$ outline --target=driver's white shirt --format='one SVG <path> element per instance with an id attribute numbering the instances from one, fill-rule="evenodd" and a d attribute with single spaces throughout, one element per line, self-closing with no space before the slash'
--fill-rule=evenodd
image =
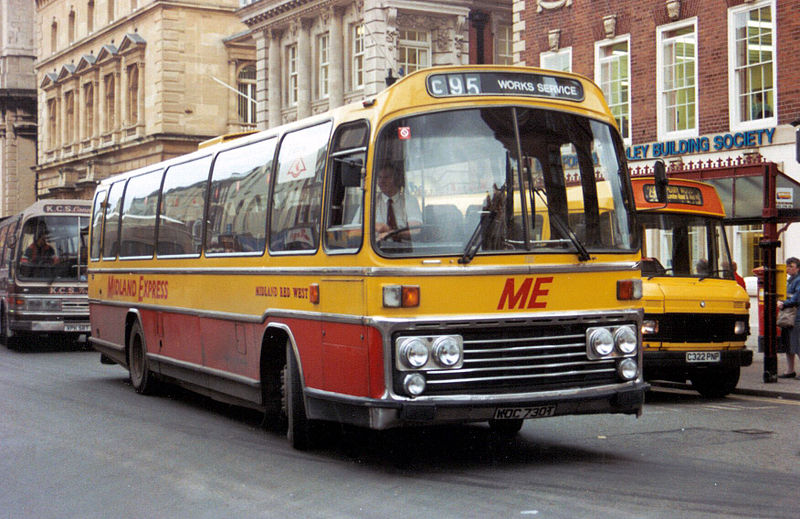
<path id="1" fill-rule="evenodd" d="M 422 214 L 416 199 L 414 196 L 406 195 L 404 191 L 391 196 L 398 230 L 409 226 L 409 221 L 418 224 L 422 224 Z M 375 222 L 380 223 L 387 224 L 387 210 L 389 197 L 383 193 L 380 193 L 376 200 L 375 215 Z"/>

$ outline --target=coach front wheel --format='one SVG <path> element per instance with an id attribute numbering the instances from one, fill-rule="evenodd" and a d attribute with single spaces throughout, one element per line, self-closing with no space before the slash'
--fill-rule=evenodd
<path id="1" fill-rule="evenodd" d="M 308 450 L 312 445 L 311 424 L 306 415 L 305 407 L 298 363 L 293 351 L 291 343 L 287 340 L 286 353 L 286 362 L 283 373 L 283 402 L 288 424 L 287 437 L 291 445 L 298 450 Z"/>

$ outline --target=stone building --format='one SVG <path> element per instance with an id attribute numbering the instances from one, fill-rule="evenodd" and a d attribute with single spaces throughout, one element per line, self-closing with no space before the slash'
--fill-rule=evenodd
<path id="1" fill-rule="evenodd" d="M 91 198 L 97 180 L 195 150 L 200 141 L 222 134 L 254 128 L 254 102 L 238 102 L 255 85 L 255 48 L 236 12 L 241 0 L 36 0 L 36 29 L 39 138 L 36 193 L 41 197 Z"/>
<path id="2" fill-rule="evenodd" d="M 387 76 L 394 78 L 427 66 L 475 63 L 512 63 L 512 0 L 507 0 L 434 2 L 402 0 L 241 0 L 240 18 L 248 27 L 256 46 L 256 78 L 257 118 L 261 128 L 272 127 L 373 95 L 386 87 Z"/>
<path id="3" fill-rule="evenodd" d="M 35 59 L 34 38 L 34 6 L 30 0 L 4 0 L 0 6 L 0 217 L 8 216 L 22 210 L 35 201 L 34 181 L 35 177 L 33 169 L 36 163 L 36 80 L 33 69 Z"/>
<path id="4" fill-rule="evenodd" d="M 796 41 L 800 28 L 797 0 L 646 0 L 581 2 L 570 0 L 514 0 L 515 29 L 525 36 L 515 46 L 523 64 L 571 70 L 594 79 L 602 87 L 626 142 L 629 165 L 635 168 L 660 159 L 675 167 L 748 160 L 757 157 L 777 164 L 784 175 L 800 181 L 800 166 L 795 159 L 795 132 L 792 123 L 800 118 L 800 52 Z M 745 276 L 760 264 L 758 243 L 763 231 L 761 223 L 734 226 L 729 230 L 734 257 Z M 784 245 L 777 258 L 800 256 L 800 225 L 793 224 L 782 237 Z"/>

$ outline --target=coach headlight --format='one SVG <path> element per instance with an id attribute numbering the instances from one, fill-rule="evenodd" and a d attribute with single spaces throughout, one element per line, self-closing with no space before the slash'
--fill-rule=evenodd
<path id="1" fill-rule="evenodd" d="M 623 326 L 616 329 L 614 333 L 614 341 L 617 348 L 622 355 L 629 355 L 635 352 L 637 347 L 637 337 L 633 328 L 629 326 Z"/>
<path id="2" fill-rule="evenodd" d="M 614 346 L 614 338 L 611 333 L 607 328 L 595 328 L 588 331 L 588 345 L 591 353 L 598 357 L 604 357 L 609 355 L 613 352 Z"/>
<path id="3" fill-rule="evenodd" d="M 399 346 L 398 351 L 401 362 L 408 368 L 417 369 L 427 364 L 429 357 L 429 350 L 424 340 L 416 337 L 410 337 L 402 340 Z"/>
<path id="4" fill-rule="evenodd" d="M 437 338 L 433 343 L 432 350 L 433 360 L 440 366 L 446 368 L 451 368 L 461 364 L 463 357 L 463 350 L 460 336 L 443 336 Z"/>
<path id="5" fill-rule="evenodd" d="M 622 379 L 629 381 L 635 379 L 638 373 L 638 366 L 636 362 L 633 358 L 625 358 L 619 362 L 617 369 L 618 369 L 618 373 Z"/>
<path id="6" fill-rule="evenodd" d="M 423 393 L 426 387 L 426 381 L 424 376 L 420 373 L 412 373 L 405 376 L 403 383 L 403 387 L 407 395 L 412 396 L 417 396 Z"/>

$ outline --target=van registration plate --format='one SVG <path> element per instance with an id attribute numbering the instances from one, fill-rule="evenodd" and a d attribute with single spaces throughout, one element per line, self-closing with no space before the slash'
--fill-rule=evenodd
<path id="1" fill-rule="evenodd" d="M 686 352 L 686 361 L 689 363 L 711 363 L 720 362 L 721 358 L 721 352 L 717 351 L 713 351 L 709 352 Z"/>

